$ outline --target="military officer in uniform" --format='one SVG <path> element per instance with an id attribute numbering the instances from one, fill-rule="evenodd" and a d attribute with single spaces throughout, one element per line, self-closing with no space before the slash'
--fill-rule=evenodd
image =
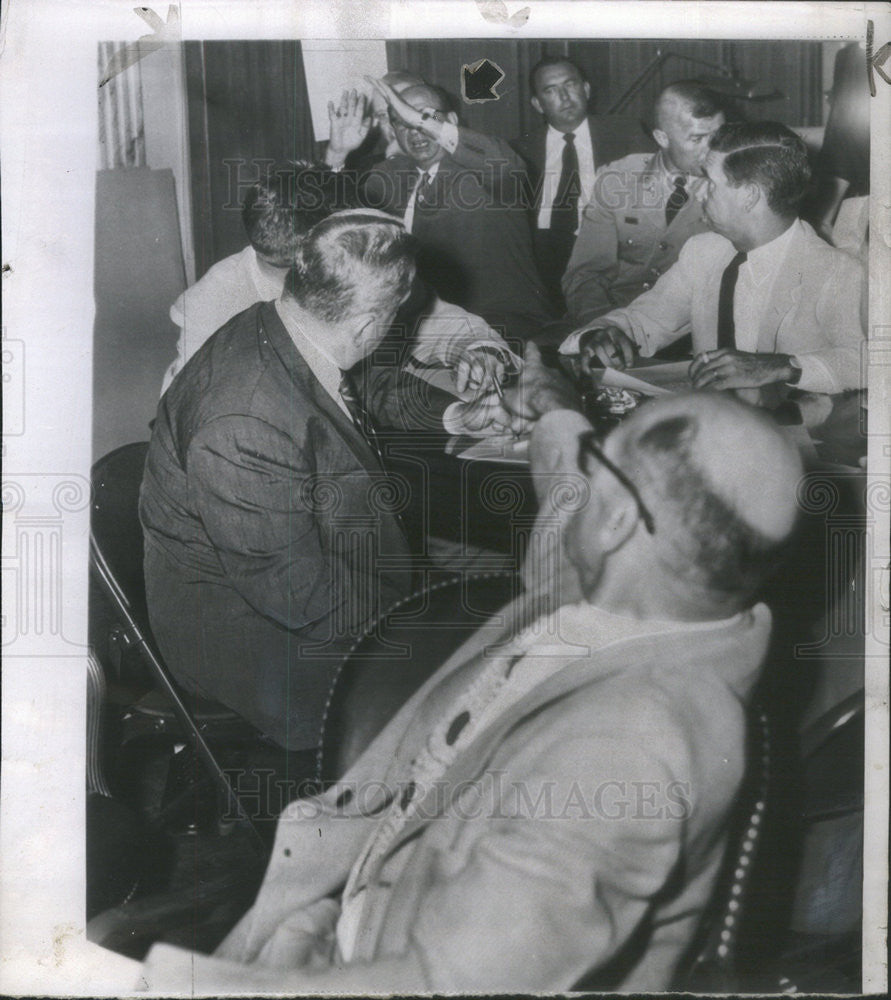
<path id="1" fill-rule="evenodd" d="M 650 287 L 675 262 L 686 239 L 707 229 L 696 194 L 704 182 L 702 168 L 710 137 L 725 120 L 718 96 L 695 82 L 679 81 L 662 90 L 655 105 L 653 136 L 660 149 L 654 154 L 632 154 L 598 169 L 591 198 L 583 213 L 582 222 L 562 283 L 570 320 L 581 325 L 612 309 L 625 306 Z"/>

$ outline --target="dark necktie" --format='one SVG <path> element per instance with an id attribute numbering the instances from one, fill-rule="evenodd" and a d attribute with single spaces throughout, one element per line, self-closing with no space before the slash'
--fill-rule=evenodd
<path id="1" fill-rule="evenodd" d="M 724 348 L 732 350 L 736 349 L 734 314 L 734 295 L 740 267 L 747 258 L 747 254 L 743 252 L 738 252 L 724 270 L 721 280 L 718 305 L 717 344 L 719 349 Z"/>
<path id="2" fill-rule="evenodd" d="M 352 378 L 347 372 L 343 372 L 339 390 L 341 396 L 357 428 L 383 464 L 383 455 L 376 428 L 372 419 L 356 391 Z"/>
<path id="3" fill-rule="evenodd" d="M 666 216 L 666 226 L 669 226 L 685 203 L 688 201 L 689 195 L 685 188 L 686 182 L 686 177 L 682 175 L 675 178 L 674 183 L 674 187 L 668 199 L 665 212 Z"/>
<path id="4" fill-rule="evenodd" d="M 578 156 L 574 143 L 575 134 L 570 132 L 563 135 L 565 144 L 563 152 L 561 173 L 551 213 L 550 231 L 570 236 L 575 233 L 578 225 L 578 217 L 577 210 L 580 186 Z"/>

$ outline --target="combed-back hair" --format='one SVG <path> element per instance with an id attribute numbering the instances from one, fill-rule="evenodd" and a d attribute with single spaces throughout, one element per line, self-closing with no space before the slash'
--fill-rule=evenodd
<path id="1" fill-rule="evenodd" d="M 787 541 L 775 542 L 746 522 L 716 491 L 715 486 L 695 458 L 699 421 L 691 415 L 675 415 L 653 424 L 634 440 L 626 443 L 623 467 L 656 513 L 656 536 L 670 551 L 671 568 L 680 576 L 712 592 L 750 597 L 776 567 L 786 551 Z"/>
<path id="2" fill-rule="evenodd" d="M 334 214 L 316 225 L 304 238 L 298 251 L 297 260 L 286 279 L 285 290 L 307 311 L 326 322 L 333 323 L 363 312 L 370 312 L 377 316 L 386 316 L 394 312 L 408 294 L 415 274 L 416 241 L 405 229 L 401 221 L 382 212 L 368 209 L 358 209 Z"/>
<path id="3" fill-rule="evenodd" d="M 726 155 L 723 161 L 724 174 L 735 188 L 745 183 L 757 183 L 765 193 L 768 206 L 777 214 L 784 217 L 796 216 L 800 202 L 806 192 L 811 175 L 806 146 L 803 140 L 785 125 L 775 122 L 764 121 L 760 122 L 736 122 L 723 125 L 710 138 L 710 149 Z"/>
<path id="4" fill-rule="evenodd" d="M 536 95 L 536 82 L 538 73 L 543 69 L 551 66 L 564 65 L 568 65 L 574 68 L 584 82 L 589 82 L 584 71 L 574 60 L 566 56 L 554 55 L 546 55 L 539 59 L 535 64 L 530 71 L 529 78 L 530 94 Z"/>
<path id="5" fill-rule="evenodd" d="M 306 161 L 294 161 L 285 166 L 269 170 L 264 178 L 249 188 L 242 207 L 242 220 L 250 242 L 257 253 L 273 263 L 283 267 L 294 265 L 300 243 L 310 228 L 333 212 L 350 206 L 345 197 L 345 190 L 337 174 Z"/>

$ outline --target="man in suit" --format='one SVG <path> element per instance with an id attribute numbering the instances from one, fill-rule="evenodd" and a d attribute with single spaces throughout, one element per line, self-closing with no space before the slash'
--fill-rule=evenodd
<path id="1" fill-rule="evenodd" d="M 581 226 L 561 283 L 571 321 L 582 324 L 613 308 L 625 306 L 649 287 L 674 263 L 688 237 L 707 230 L 697 198 L 704 181 L 702 171 L 710 137 L 725 120 L 717 96 L 695 82 L 680 81 L 667 87 L 655 101 L 653 136 L 659 148 L 656 153 L 634 153 L 600 168 L 583 212 Z"/>
<path id="2" fill-rule="evenodd" d="M 176 357 L 164 375 L 162 395 L 192 355 L 228 320 L 257 302 L 279 299 L 302 240 L 310 228 L 333 212 L 357 205 L 355 175 L 300 160 L 268 172 L 267 176 L 249 187 L 242 208 L 242 219 L 250 245 L 214 265 L 171 306 L 170 317 L 181 328 Z M 479 317 L 436 297 L 416 279 L 411 295 L 397 314 L 387 345 L 423 364 L 440 364 L 454 369 L 459 390 L 479 388 L 515 362 L 502 338 Z M 368 130 L 364 102 L 355 92 L 344 92 L 337 107 L 329 106 L 333 151 L 329 146 L 330 161 L 341 166 L 339 149 Z"/>
<path id="3" fill-rule="evenodd" d="M 585 988 L 629 992 L 669 990 L 720 872 L 728 819 L 744 768 L 744 706 L 767 648 L 771 613 L 751 597 L 795 523 L 800 460 L 781 432 L 755 409 L 714 393 L 655 401 L 614 430 L 599 449 L 589 423 L 575 411 L 559 409 L 542 416 L 533 435 L 530 457 L 544 495 L 558 480 L 577 498 L 564 512 L 563 567 L 575 584 L 554 590 L 560 609 L 534 622 L 515 603 L 461 647 L 401 709 L 342 780 L 322 795 L 296 801 L 282 814 L 265 881 L 253 906 L 212 958 L 156 944 L 141 975 L 153 991 L 214 993 L 282 991 L 303 993 L 564 992 L 583 980 Z"/>
<path id="4" fill-rule="evenodd" d="M 652 143 L 637 120 L 625 117 L 587 115 L 591 88 L 578 65 L 563 56 L 545 56 L 531 69 L 529 81 L 532 108 L 543 117 L 540 127 L 511 142 L 512 147 L 526 162 L 534 193 L 532 208 L 535 258 L 549 294 L 562 313 L 564 304 L 561 288 L 561 280 L 573 249 L 583 209 L 592 196 L 596 170 L 633 152 L 652 148 Z"/>
<path id="5" fill-rule="evenodd" d="M 382 162 L 365 177 L 361 197 L 366 205 L 398 215 L 419 242 L 418 271 L 443 299 L 483 318 L 489 325 L 512 340 L 523 341 L 537 333 L 554 315 L 534 264 L 528 219 L 522 204 L 523 164 L 504 141 L 461 127 L 444 91 L 428 85 L 410 87 L 398 94 L 383 81 L 375 84 L 389 104 L 391 120 L 403 154 Z"/>
<path id="6" fill-rule="evenodd" d="M 562 354 L 579 355 L 580 370 L 589 374 L 596 363 L 622 368 L 631 363 L 637 350 L 647 357 L 681 337 L 691 327 L 695 357 L 689 372 L 695 389 L 757 389 L 762 399 L 773 399 L 790 387 L 816 393 L 835 393 L 864 386 L 861 354 L 865 338 L 865 275 L 859 261 L 822 241 L 796 214 L 810 175 L 805 144 L 789 128 L 775 122 L 725 124 L 712 137 L 704 169 L 707 181 L 700 201 L 711 232 L 693 237 L 685 244 L 675 265 L 626 308 L 611 311 L 574 331 L 559 348 Z"/>
<path id="7" fill-rule="evenodd" d="M 255 304 L 228 322 L 198 350 L 161 399 L 151 439 L 139 506 L 145 539 L 146 592 L 151 625 L 161 651 L 174 676 L 186 689 L 230 707 L 284 748 L 295 751 L 315 746 L 332 672 L 371 616 L 411 591 L 411 566 L 406 538 L 398 517 L 378 501 L 386 473 L 347 372 L 379 345 L 414 278 L 414 246 L 400 222 L 363 209 L 328 217 L 304 237 L 280 300 Z"/>

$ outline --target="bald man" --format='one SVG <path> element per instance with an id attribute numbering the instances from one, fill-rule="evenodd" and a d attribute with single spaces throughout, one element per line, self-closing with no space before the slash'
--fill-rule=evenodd
<path id="1" fill-rule="evenodd" d="M 380 163 L 366 177 L 360 193 L 364 204 L 399 215 L 419 243 L 418 272 L 441 298 L 485 319 L 490 326 L 510 339 L 521 342 L 537 334 L 554 313 L 534 263 L 531 232 L 522 197 L 525 166 L 506 142 L 461 126 L 446 94 L 439 88 L 426 85 L 408 87 L 399 93 L 384 81 L 377 81 L 378 92 L 386 101 L 401 153 Z"/>
<path id="2" fill-rule="evenodd" d="M 657 401 L 641 409 L 598 446 L 590 425 L 576 411 L 561 409 L 541 417 L 532 439 L 532 462 L 542 490 L 544 519 L 562 526 L 565 580 L 552 590 L 559 608 L 529 624 L 525 598 L 509 606 L 447 661 L 392 720 L 340 784 L 323 795 L 295 803 L 282 814 L 266 879 L 253 906 L 212 959 L 156 945 L 142 975 L 155 991 L 238 992 L 560 992 L 575 988 L 628 992 L 667 992 L 696 930 L 721 865 L 728 820 L 744 769 L 745 706 L 767 648 L 771 613 L 751 599 L 796 522 L 795 489 L 802 470 L 796 452 L 760 413 L 730 398 L 704 394 Z M 536 407 L 562 402 L 544 385 L 530 394 Z M 544 379 L 533 346 L 527 366 Z"/>
<path id="3" fill-rule="evenodd" d="M 591 198 L 584 211 L 574 248 L 563 276 L 562 286 L 570 319 L 580 325 L 616 307 L 625 306 L 649 287 L 675 262 L 686 239 L 707 229 L 695 196 L 704 183 L 702 169 L 710 136 L 725 120 L 717 96 L 696 82 L 680 81 L 665 88 L 655 102 L 653 137 L 660 148 L 655 154 L 635 153 L 598 169 Z"/>

